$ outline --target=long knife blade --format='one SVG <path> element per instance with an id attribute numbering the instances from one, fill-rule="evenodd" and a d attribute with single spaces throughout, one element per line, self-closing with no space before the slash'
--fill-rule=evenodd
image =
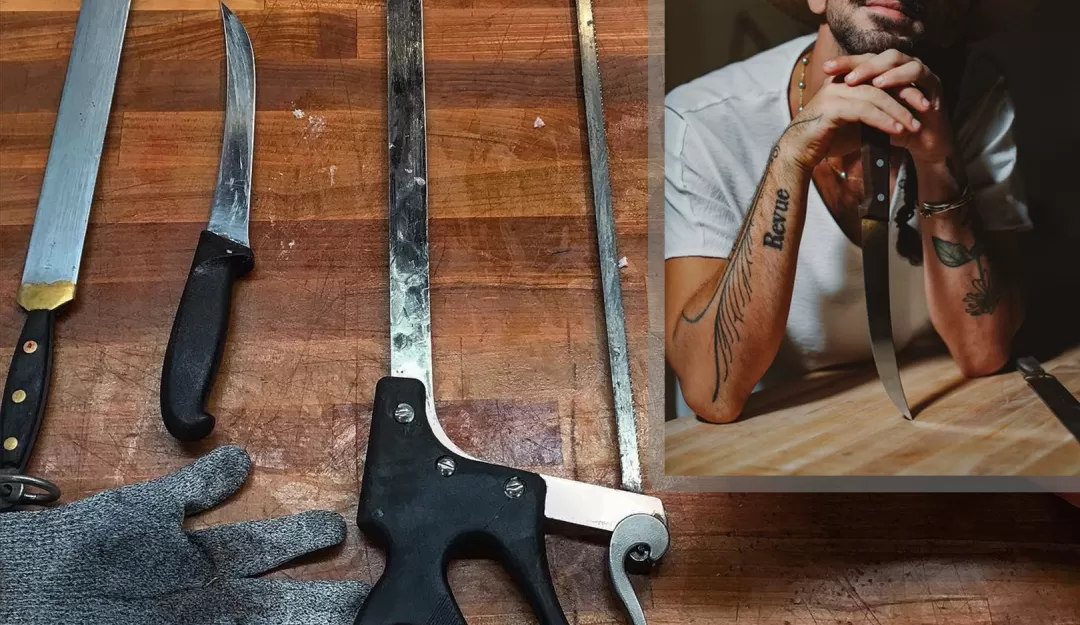
<path id="1" fill-rule="evenodd" d="M 202 232 L 173 324 L 162 369 L 161 412 L 166 429 L 177 439 L 188 441 L 201 439 L 211 432 L 217 420 L 205 408 L 224 349 L 228 331 L 233 284 L 254 267 L 253 251 L 249 248 L 249 221 L 254 135 L 255 95 L 255 74 L 253 50 L 246 30 L 234 13 L 223 4 L 220 8 L 224 33 L 227 74 L 225 118 L 218 177 L 207 230 Z"/>
<path id="2" fill-rule="evenodd" d="M 1051 411 L 1072 434 L 1080 441 L 1080 400 L 1067 390 L 1057 378 L 1044 370 L 1039 361 L 1032 357 L 1022 357 L 1017 360 L 1017 367 L 1029 385 L 1038 395 Z"/>
<path id="3" fill-rule="evenodd" d="M 18 300 L 25 310 L 55 309 L 73 299 L 116 79 L 130 0 L 104 0 L 85 4 L 79 15 L 69 63 L 29 245 Z"/>
<path id="4" fill-rule="evenodd" d="M 391 349 L 390 353 L 391 375 L 421 380 L 426 387 L 428 415 L 434 415 L 428 233 L 428 207 L 426 141 L 426 104 L 424 66 L 423 11 L 421 0 L 389 2 L 387 7 L 388 59 L 389 219 L 389 289 Z"/>
<path id="5" fill-rule="evenodd" d="M 890 179 L 890 138 L 885 132 L 863 126 L 863 162 L 865 198 L 860 208 L 864 281 L 872 352 L 879 376 L 893 404 L 909 421 L 913 418 L 904 393 L 898 367 L 892 328 L 889 283 L 889 263 Z"/>
<path id="6" fill-rule="evenodd" d="M 642 492 L 642 473 L 633 403 L 624 311 L 620 279 L 605 127 L 601 83 L 594 20 L 591 0 L 577 0 L 577 22 L 592 176 L 593 200 L 598 243 L 610 369 L 621 464 L 621 482 L 623 489 L 634 492 Z"/>
<path id="7" fill-rule="evenodd" d="M 112 101 L 129 10 L 130 0 L 102 0 L 84 3 L 79 13 L 68 66 L 17 301 L 28 314 L 8 372 L 0 408 L 0 510 L 27 503 L 46 503 L 59 497 L 59 490 L 47 481 L 22 475 L 29 461 L 44 414 L 52 362 L 52 343 L 56 310 L 74 299 L 78 274 Z M 32 487 L 46 492 L 31 492 Z"/>

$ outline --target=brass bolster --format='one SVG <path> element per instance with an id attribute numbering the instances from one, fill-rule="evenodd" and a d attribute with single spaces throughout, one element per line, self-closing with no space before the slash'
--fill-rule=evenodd
<path id="1" fill-rule="evenodd" d="M 50 283 L 25 283 L 21 285 L 18 294 L 17 301 L 26 311 L 37 310 L 54 310 L 74 299 L 75 289 L 75 283 L 71 281 L 59 281 Z"/>

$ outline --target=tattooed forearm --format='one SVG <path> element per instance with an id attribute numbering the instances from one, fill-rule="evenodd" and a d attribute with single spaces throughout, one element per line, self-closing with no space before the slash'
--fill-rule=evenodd
<path id="1" fill-rule="evenodd" d="M 966 293 L 963 300 L 966 305 L 966 311 L 970 316 L 993 315 L 1001 300 L 998 284 L 986 260 L 985 247 L 979 239 L 977 229 L 972 229 L 976 236 L 970 249 L 959 243 L 947 241 L 936 236 L 932 237 L 934 249 L 938 259 L 947 267 L 958 268 L 974 262 L 979 276 L 972 280 L 972 291 Z"/>
<path id="2" fill-rule="evenodd" d="M 758 236 L 752 234 L 763 204 L 762 200 L 775 162 L 781 152 L 779 139 L 769 156 L 761 180 L 750 205 L 747 217 L 729 255 L 729 264 L 706 305 L 698 312 L 689 314 L 684 310 L 680 319 L 687 324 L 700 324 L 715 307 L 715 311 L 711 318 L 715 380 L 712 401 L 716 402 L 720 394 L 721 384 L 729 378 L 731 367 L 735 357 L 735 347 L 741 339 L 740 328 L 745 319 L 745 311 L 753 292 L 752 276 L 754 261 L 754 247 L 752 243 Z M 786 229 L 786 215 L 791 195 L 787 189 L 779 189 L 776 196 L 771 236 L 765 234 L 764 245 L 782 251 L 784 246 Z M 784 134 L 799 130 L 821 119 L 821 115 L 796 121 L 789 125 Z"/>
<path id="3" fill-rule="evenodd" d="M 751 271 L 753 265 L 751 239 L 747 234 L 752 230 L 756 211 L 752 208 L 732 251 L 731 261 L 708 303 L 700 313 L 692 316 L 683 311 L 682 320 L 693 325 L 701 322 L 716 303 L 716 311 L 713 317 L 713 334 L 712 338 L 715 373 L 714 391 L 712 397 L 714 403 L 719 396 L 720 384 L 728 379 L 731 364 L 734 357 L 734 346 L 740 340 L 739 325 L 744 319 L 743 312 L 752 294 Z"/>
<path id="4" fill-rule="evenodd" d="M 764 233 L 763 242 L 764 246 L 773 248 L 779 251 L 783 251 L 784 237 L 786 230 L 786 214 L 789 208 L 790 193 L 784 189 L 777 190 L 777 198 L 773 213 L 772 224 L 772 233 Z"/>

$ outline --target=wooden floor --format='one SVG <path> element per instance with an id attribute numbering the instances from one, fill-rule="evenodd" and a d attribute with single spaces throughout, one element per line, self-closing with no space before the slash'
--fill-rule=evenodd
<path id="1" fill-rule="evenodd" d="M 60 321 L 51 404 L 31 469 L 59 482 L 68 500 L 175 469 L 218 443 L 241 443 L 256 460 L 255 475 L 238 497 L 198 521 L 216 523 L 329 507 L 353 518 L 375 382 L 388 371 L 386 292 L 385 34 L 381 2 L 276 0 L 232 2 L 255 42 L 258 102 L 252 237 L 257 269 L 237 287 L 232 331 L 213 404 L 220 420 L 212 441 L 184 448 L 167 437 L 158 417 L 158 376 L 169 328 L 215 182 L 222 116 L 221 30 L 212 0 L 135 0 L 75 306 Z M 465 450 L 488 459 L 613 486 L 617 467 L 570 0 L 433 0 L 425 3 L 436 391 L 446 428 Z M 959 623 L 1064 624 L 1080 622 L 1080 512 L 1054 496 L 847 496 L 680 494 L 667 496 L 675 545 L 657 577 L 640 585 L 652 625 Z M 0 296 L 0 354 L 12 351 L 23 318 L 14 301 L 74 29 L 76 0 L 0 0 Z M 645 0 L 602 0 L 596 7 L 621 252 L 630 261 L 623 273 L 637 405 L 645 407 L 647 15 Z M 554 535 L 548 547 L 559 595 L 573 625 L 623 623 L 606 577 L 604 547 Z M 507 577 L 491 562 L 454 565 L 450 580 L 471 625 L 523 625 L 535 622 Z M 379 552 L 351 526 L 347 544 L 278 575 L 376 580 L 384 564 Z"/>
<path id="2" fill-rule="evenodd" d="M 1014 372 L 975 380 L 965 380 L 947 354 L 916 360 L 900 368 L 905 391 L 916 417 L 912 423 L 902 418 L 889 400 L 872 365 L 814 374 L 787 388 L 760 392 L 752 399 L 739 422 L 721 425 L 708 424 L 689 416 L 666 423 L 666 472 L 670 475 L 1010 475 L 1045 476 L 1080 475 L 1080 444 L 1032 391 L 1020 374 Z M 1043 365 L 1074 393 L 1080 391 L 1080 348 L 1075 348 Z"/>

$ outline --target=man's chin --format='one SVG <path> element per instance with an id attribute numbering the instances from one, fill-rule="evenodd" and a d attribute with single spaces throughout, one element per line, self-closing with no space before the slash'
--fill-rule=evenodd
<path id="1" fill-rule="evenodd" d="M 838 37 L 838 41 L 848 54 L 856 55 L 865 54 L 879 54 L 891 49 L 897 49 L 910 55 L 917 46 L 911 37 L 902 36 L 890 31 L 874 29 L 869 29 L 842 38 Z"/>

